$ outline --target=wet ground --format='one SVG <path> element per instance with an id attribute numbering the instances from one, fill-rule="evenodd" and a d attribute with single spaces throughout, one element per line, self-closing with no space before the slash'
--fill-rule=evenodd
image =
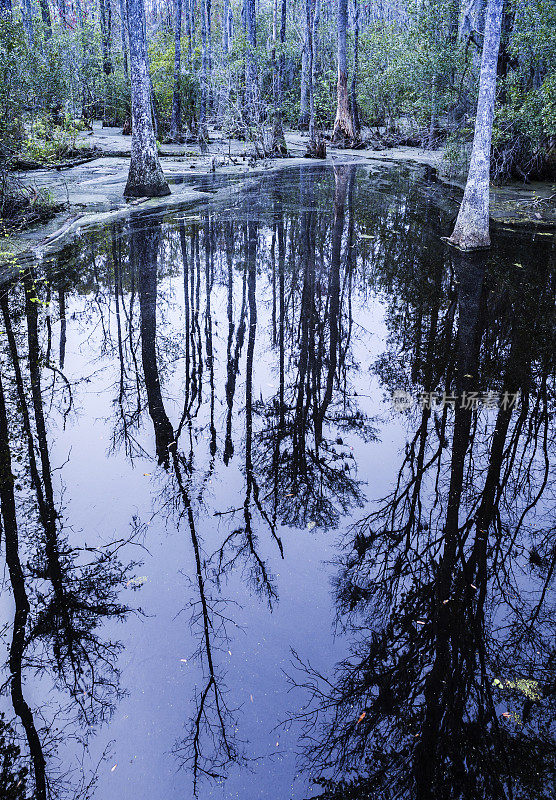
<path id="1" fill-rule="evenodd" d="M 197 183 L 215 174 L 228 184 L 249 183 L 258 176 L 288 166 L 299 166 L 306 163 L 307 134 L 297 131 L 286 131 L 288 158 L 253 159 L 252 143 L 226 138 L 222 131 L 211 129 L 208 153 L 201 154 L 197 143 L 165 144 L 160 147 L 160 160 L 171 189 L 170 197 L 126 201 L 123 195 L 129 169 L 131 137 L 122 135 L 120 128 L 104 128 L 97 120 L 92 131 L 80 135 L 83 144 L 94 147 L 104 154 L 86 162 L 60 169 L 48 168 L 15 173 L 23 185 L 48 193 L 52 201 L 63 208 L 46 222 L 0 238 L 0 283 L 25 256 L 40 257 L 47 252 L 53 252 L 94 225 L 108 223 L 131 215 L 138 205 L 163 212 L 169 208 L 197 202 L 201 197 Z M 455 218 L 461 201 L 463 184 L 453 175 L 441 149 L 433 150 L 404 146 L 375 150 L 369 147 L 352 150 L 329 146 L 325 163 L 330 166 L 346 163 L 357 163 L 373 170 L 387 165 L 395 169 L 400 165 L 411 166 L 420 174 L 439 181 L 435 198 Z M 554 238 L 556 226 L 556 185 L 548 183 L 507 184 L 491 188 L 491 217 L 493 227 L 532 232 Z"/>
<path id="2" fill-rule="evenodd" d="M 162 800 L 189 797 L 252 800 L 326 798 L 550 798 L 555 789 L 554 518 L 554 243 L 550 237 L 496 233 L 490 252 L 467 257 L 444 246 L 451 215 L 413 169 L 309 164 L 272 172 L 224 194 L 218 177 L 196 182 L 204 201 L 191 208 L 141 211 L 89 229 L 60 252 L 26 263 L 1 293 L 0 498 L 2 509 L 2 695 L 0 796 Z"/>

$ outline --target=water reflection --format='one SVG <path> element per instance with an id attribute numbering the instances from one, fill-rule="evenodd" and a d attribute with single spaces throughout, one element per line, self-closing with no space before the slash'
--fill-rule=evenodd
<path id="1" fill-rule="evenodd" d="M 6 628 L 5 693 L 12 699 L 0 726 L 7 767 L 0 781 L 18 796 L 114 797 L 122 792 L 106 779 L 117 774 L 95 744 L 129 691 L 122 667 L 135 644 L 125 636 L 146 597 L 145 626 L 155 615 L 145 570 L 179 586 L 160 622 L 168 655 L 191 668 L 187 683 L 177 685 L 179 726 L 163 711 L 159 733 L 167 763 L 191 772 L 194 791 L 235 774 L 245 798 L 290 790 L 295 765 L 285 757 L 275 785 L 257 742 L 286 718 L 300 744 L 305 774 L 293 796 L 305 797 L 307 779 L 317 780 L 325 797 L 550 797 L 554 781 L 552 580 L 556 562 L 549 465 L 554 441 L 554 263 L 550 247 L 502 240 L 489 256 L 464 257 L 445 250 L 439 239 L 447 220 L 415 177 L 399 172 L 370 174 L 351 165 L 284 172 L 197 211 L 162 218 L 142 213 L 89 235 L 49 264 L 36 265 L 1 293 L 3 350 L 0 381 L 0 494 L 11 617 Z M 314 537 L 320 561 L 338 540 L 338 530 L 348 534 L 332 567 L 335 607 L 315 606 L 314 639 L 339 665 L 316 664 L 298 647 L 291 679 L 301 690 L 290 698 L 281 688 L 271 719 L 250 719 L 231 652 L 246 603 L 250 615 L 244 635 L 252 651 L 260 644 L 259 620 L 276 618 L 285 586 L 297 610 L 277 639 L 285 661 L 305 600 L 323 574 L 308 564 L 310 583 L 288 581 L 295 536 Z M 117 463 L 117 530 L 95 533 L 107 521 L 93 504 L 93 482 L 75 482 L 84 449 L 100 447 L 90 431 L 100 418 L 110 446 L 99 458 L 102 472 Z M 398 389 L 444 395 L 450 402 L 393 414 L 386 398 Z M 490 391 L 521 396 L 518 403 L 484 409 L 469 398 Z M 396 458 L 391 442 L 401 438 L 400 419 L 407 434 L 400 462 L 386 479 L 381 474 Z M 91 748 L 97 767 L 75 769 Z M 137 686 L 157 694 L 146 669 Z M 159 566 L 149 549 L 163 542 Z M 106 498 L 113 488 L 95 475 Z M 394 487 L 382 501 L 376 487 Z M 335 616 L 340 636 L 329 634 Z M 59 440 L 70 444 L 62 459 Z"/>
<path id="2" fill-rule="evenodd" d="M 357 525 L 342 560 L 336 588 L 339 621 L 352 640 L 350 655 L 339 664 L 334 677 L 321 674 L 299 657 L 292 680 L 304 686 L 310 697 L 307 707 L 292 716 L 302 722 L 305 759 L 322 778 L 323 797 L 492 798 L 551 797 L 555 786 L 554 695 L 555 665 L 552 584 L 556 560 L 550 467 L 553 455 L 554 299 L 553 265 L 524 250 L 513 251 L 513 274 L 508 274 L 508 262 L 451 253 L 444 273 L 424 277 L 425 296 L 407 304 L 401 325 L 397 296 L 391 314 L 391 348 L 376 365 L 386 385 L 433 391 L 452 399 L 438 411 L 425 404 L 421 414 L 409 414 L 409 436 L 393 492 Z M 473 397 L 487 389 L 498 389 L 502 404 L 491 411 L 474 409 Z M 408 342 L 407 327 L 416 325 L 417 333 Z M 517 408 L 511 399 L 521 393 Z"/>

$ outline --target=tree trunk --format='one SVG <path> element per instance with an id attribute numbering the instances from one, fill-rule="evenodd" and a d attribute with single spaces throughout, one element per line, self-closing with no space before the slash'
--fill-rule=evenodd
<path id="1" fill-rule="evenodd" d="M 128 54 L 127 41 L 129 38 L 129 33 L 127 27 L 127 17 L 125 7 L 125 0 L 119 0 L 121 31 L 121 39 L 123 62 L 124 72 L 126 83 L 129 79 Z M 127 39 L 125 38 L 127 33 Z"/>
<path id="2" fill-rule="evenodd" d="M 22 7 L 22 13 L 23 21 L 30 47 L 34 47 L 35 39 L 34 33 L 33 14 L 31 0 L 24 0 Z"/>
<path id="3" fill-rule="evenodd" d="M 185 0 L 186 4 L 185 10 L 186 26 L 186 33 L 189 65 L 191 66 L 192 58 L 192 39 L 194 31 L 193 14 L 191 0 Z"/>
<path id="4" fill-rule="evenodd" d="M 282 76 L 281 72 L 282 60 L 282 48 L 278 60 L 276 54 L 276 46 L 278 34 L 278 0 L 273 0 L 273 30 L 272 63 L 273 87 L 273 100 L 274 104 L 273 115 L 273 127 L 271 151 L 275 154 L 280 155 L 287 155 L 287 148 L 282 123 Z M 282 0 L 282 23 L 280 33 L 280 43 L 282 46 L 285 38 L 285 0 Z"/>
<path id="5" fill-rule="evenodd" d="M 437 116 L 436 107 L 437 103 L 436 98 L 436 75 L 433 75 L 431 81 L 431 113 L 428 140 L 428 146 L 430 150 L 434 147 L 436 139 L 437 121 Z"/>
<path id="6" fill-rule="evenodd" d="M 127 9 L 130 38 L 131 79 L 132 99 L 132 147 L 130 169 L 124 193 L 125 197 L 163 196 L 171 193 L 162 171 L 158 156 L 151 111 L 151 87 L 147 64 L 147 54 L 145 28 L 145 14 L 143 0 L 127 0 Z"/>
<path id="7" fill-rule="evenodd" d="M 298 123 L 299 128 L 306 129 L 309 123 L 309 77 L 309 32 L 305 26 L 304 42 L 302 52 L 301 77 L 300 112 Z"/>
<path id="8" fill-rule="evenodd" d="M 52 35 L 52 27 L 50 11 L 48 0 L 39 0 L 42 20 L 43 23 L 45 39 L 48 41 Z"/>
<path id="9" fill-rule="evenodd" d="M 306 26 L 308 34 L 308 50 L 309 54 L 308 69 L 309 114 L 309 149 L 314 150 L 316 146 L 315 131 L 314 89 L 313 82 L 313 59 L 314 55 L 313 48 L 313 28 L 315 8 L 315 0 L 306 0 L 306 16 L 307 14 Z"/>
<path id="10" fill-rule="evenodd" d="M 315 0 L 312 29 L 312 93 L 314 94 L 317 78 L 319 73 L 318 66 L 319 51 L 318 40 L 318 32 L 320 23 L 321 11 L 321 0 Z"/>
<path id="11" fill-rule="evenodd" d="M 352 114 L 349 100 L 347 66 L 347 18 L 348 0 L 338 0 L 338 40 L 337 49 L 338 69 L 337 92 L 337 109 L 333 132 L 333 141 L 338 142 L 352 143 L 355 139 L 355 133 Z"/>
<path id="12" fill-rule="evenodd" d="M 257 122 L 259 116 L 258 99 L 257 70 L 255 61 L 256 37 L 255 0 L 244 0 L 245 23 L 246 29 L 246 46 L 245 69 L 246 100 L 249 118 Z"/>
<path id="13" fill-rule="evenodd" d="M 181 138 L 181 46 L 182 0 L 175 0 L 175 46 L 174 69 L 174 80 L 171 127 L 171 139 L 178 142 Z"/>
<path id="14" fill-rule="evenodd" d="M 103 121 L 103 125 L 114 125 L 115 110 L 110 81 L 110 76 L 113 70 L 111 55 L 111 0 L 100 0 L 100 10 L 101 40 L 103 63 L 104 84 L 105 88 Z"/>
<path id="15" fill-rule="evenodd" d="M 447 242 L 464 250 L 472 250 L 490 246 L 489 225 L 490 200 L 489 193 L 491 142 L 496 88 L 497 64 L 500 40 L 503 0 L 489 0 L 487 10 L 479 86 L 479 92 L 474 137 L 468 176 L 463 199 L 452 235 Z"/>
<path id="16" fill-rule="evenodd" d="M 358 106 L 357 101 L 357 84 L 359 65 L 359 13 L 358 0 L 353 0 L 354 8 L 354 57 L 353 70 L 351 84 L 351 107 L 355 137 L 359 139 L 360 131 L 360 123 Z"/>
<path id="17" fill-rule="evenodd" d="M 103 71 L 106 77 L 112 73 L 111 48 L 111 4 L 110 0 L 100 0 L 100 13 L 101 35 L 101 40 L 103 60 Z"/>
<path id="18" fill-rule="evenodd" d="M 484 26 L 483 20 L 485 0 L 462 0 L 461 7 L 458 30 L 458 40 L 465 42 L 474 36 L 477 33 L 482 34 Z"/>
<path id="19" fill-rule="evenodd" d="M 230 56 L 232 51 L 233 37 L 233 11 L 229 0 L 224 0 L 222 15 L 222 42 L 223 64 L 223 76 L 222 87 L 218 96 L 218 117 L 220 121 L 225 120 L 230 114 L 230 97 L 232 89 L 232 72 L 230 62 Z"/>
<path id="20" fill-rule="evenodd" d="M 206 152 L 208 147 L 207 111 L 208 107 L 208 84 L 209 62 L 209 47 L 208 43 L 209 31 L 210 0 L 201 0 L 201 43 L 202 47 L 201 70 L 201 92 L 199 122 L 199 141 L 202 152 Z"/>
<path id="21" fill-rule="evenodd" d="M 223 10 L 222 15 L 222 40 L 223 54 L 228 57 L 230 50 L 229 23 L 230 5 L 229 0 L 224 0 Z"/>

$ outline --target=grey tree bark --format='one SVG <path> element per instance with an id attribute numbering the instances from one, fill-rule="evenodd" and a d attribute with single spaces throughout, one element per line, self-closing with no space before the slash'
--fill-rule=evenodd
<path id="1" fill-rule="evenodd" d="M 210 10 L 210 0 L 201 0 L 201 43 L 202 47 L 201 68 L 201 92 L 199 122 L 199 141 L 202 152 L 206 152 L 208 148 L 208 134 L 207 123 L 209 68 L 210 62 L 209 48 L 210 30 L 209 24 Z"/>
<path id="2" fill-rule="evenodd" d="M 319 30 L 321 15 L 321 0 L 315 0 L 315 4 L 313 17 L 312 34 L 312 90 L 314 94 L 318 73 L 319 66 L 318 62 L 319 56 Z"/>
<path id="3" fill-rule="evenodd" d="M 280 40 L 281 50 L 277 59 L 276 47 L 278 38 L 278 0 L 273 0 L 273 16 L 272 63 L 273 87 L 273 100 L 274 104 L 273 115 L 273 128 L 271 150 L 274 153 L 280 155 L 287 155 L 287 150 L 282 123 L 282 74 L 283 46 L 285 39 L 285 33 L 286 13 L 285 0 L 282 0 L 282 13 L 280 35 Z"/>
<path id="4" fill-rule="evenodd" d="M 462 0 L 459 20 L 458 33 L 458 40 L 465 41 L 478 33 L 482 33 L 484 28 L 484 16 L 485 0 Z"/>
<path id="5" fill-rule="evenodd" d="M 360 24 L 358 0 L 353 0 L 354 22 L 354 53 L 353 70 L 351 84 L 350 100 L 355 137 L 359 139 L 360 131 L 360 123 L 358 106 L 357 101 L 357 83 L 359 67 L 359 38 Z"/>
<path id="6" fill-rule="evenodd" d="M 490 246 L 489 224 L 490 200 L 489 191 L 492 130 L 496 89 L 497 65 L 499 51 L 503 5 L 503 0 L 488 0 L 479 85 L 479 93 L 473 143 L 469 171 L 463 199 L 459 211 L 453 233 L 447 242 L 464 250 L 473 250 Z"/>
<path id="7" fill-rule="evenodd" d="M 127 0 L 127 10 L 130 40 L 131 91 L 132 99 L 132 143 L 130 169 L 124 193 L 125 197 L 162 196 L 170 194 L 170 190 L 164 177 L 158 156 L 151 111 L 151 87 L 148 69 L 145 27 L 145 13 L 143 0 Z"/>
<path id="8" fill-rule="evenodd" d="M 300 103 L 300 111 L 298 123 L 299 127 L 303 129 L 307 129 L 309 122 L 309 115 L 310 113 L 309 106 L 309 48 L 310 32 L 305 23 L 304 38 L 301 59 Z"/>
<path id="9" fill-rule="evenodd" d="M 129 39 L 129 35 L 127 27 L 127 18 L 125 6 L 125 0 L 119 0 L 121 39 L 124 72 L 126 83 L 129 79 L 128 53 L 127 40 Z"/>
<path id="10" fill-rule="evenodd" d="M 230 23 L 231 21 L 230 17 L 232 12 L 230 4 L 230 0 L 224 0 L 222 19 L 222 37 L 223 51 L 225 55 L 229 55 L 231 48 Z"/>
<path id="11" fill-rule="evenodd" d="M 222 88 L 218 95 L 218 118 L 223 121 L 230 113 L 230 100 L 233 84 L 233 73 L 230 63 L 230 56 L 232 52 L 233 38 L 233 27 L 234 19 L 230 0 L 224 0 L 222 15 L 222 46 L 224 73 L 224 79 Z"/>
<path id="12" fill-rule="evenodd" d="M 257 74 L 257 69 L 255 61 L 256 41 L 256 31 L 255 0 L 244 0 L 244 11 L 246 31 L 245 83 L 246 89 L 246 101 L 249 118 L 257 122 L 259 114 Z"/>
<path id="13" fill-rule="evenodd" d="M 181 58 L 181 34 L 182 12 L 182 0 L 175 0 L 174 6 L 175 12 L 175 48 L 174 63 L 172 115 L 171 124 L 171 140 L 176 141 L 181 139 Z"/>
<path id="14" fill-rule="evenodd" d="M 185 10 L 186 26 L 186 33 L 188 53 L 189 64 L 191 65 L 192 57 L 192 40 L 194 33 L 194 24 L 192 4 L 191 0 L 185 0 L 186 4 Z"/>
<path id="15" fill-rule="evenodd" d="M 315 8 L 315 0 L 306 0 L 306 27 L 308 39 L 308 82 L 309 116 L 309 149 L 313 150 L 316 144 L 315 131 L 314 87 L 313 82 L 314 69 L 313 68 L 314 57 L 313 42 L 313 31 Z"/>
<path id="16" fill-rule="evenodd" d="M 109 126 L 115 124 L 115 111 L 112 87 L 110 79 L 113 69 L 111 54 L 112 22 L 112 12 L 110 0 L 100 0 L 99 5 L 100 11 L 101 40 L 103 63 L 103 70 L 105 90 L 104 95 L 103 124 Z"/>
<path id="17" fill-rule="evenodd" d="M 347 34 L 348 0 L 338 0 L 338 30 L 337 51 L 338 69 L 337 92 L 337 108 L 333 132 L 333 141 L 337 142 L 342 141 L 353 142 L 356 138 L 348 91 L 347 56 Z"/>

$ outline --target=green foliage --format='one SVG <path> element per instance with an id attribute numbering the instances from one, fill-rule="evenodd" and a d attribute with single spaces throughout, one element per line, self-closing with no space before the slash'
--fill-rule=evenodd
<path id="1" fill-rule="evenodd" d="M 459 35 L 460 0 L 413 0 L 389 14 L 370 13 L 361 5 L 357 99 L 362 124 L 428 142 L 429 136 L 446 147 L 446 160 L 452 173 L 465 173 L 473 130 L 478 85 L 481 34 L 463 41 Z M 56 161 L 75 147 L 75 130 L 68 129 L 65 118 L 102 119 L 105 124 L 121 126 L 130 114 L 130 85 L 124 69 L 119 14 L 113 14 L 108 75 L 104 69 L 98 5 L 83 4 L 83 19 L 65 27 L 54 14 L 51 38 L 47 38 L 38 14 L 24 24 L 20 8 L 0 18 L 0 159 L 6 162 L 17 153 L 40 162 Z M 493 175 L 494 179 L 553 177 L 556 169 L 556 3 L 552 0 L 507 0 L 499 80 L 499 94 L 493 134 Z M 241 18 L 243 2 L 232 0 L 235 25 L 230 51 L 224 54 L 221 7 L 212 3 L 209 120 L 234 136 L 246 129 L 244 100 L 247 41 Z M 172 13 L 154 21 L 148 13 L 147 30 L 150 66 L 161 141 L 170 128 L 174 87 L 174 34 Z M 336 15 L 322 5 L 316 45 L 314 99 L 317 128 L 326 129 L 332 125 L 336 109 L 337 34 Z M 276 62 L 283 54 L 285 65 L 282 84 L 282 117 L 285 127 L 296 127 L 299 121 L 305 2 L 288 3 L 286 42 L 275 46 Z M 273 5 L 267 1 L 257 5 L 257 44 L 254 56 L 260 87 L 259 118 L 269 124 L 273 117 Z M 190 60 L 184 18 L 182 32 L 182 63 L 180 86 L 183 129 L 196 130 L 199 110 L 201 67 L 201 15 L 196 14 Z M 352 24 L 348 32 L 349 82 L 354 61 L 354 33 Z"/>
<path id="2" fill-rule="evenodd" d="M 556 136 L 556 5 L 548 0 L 526 0 L 518 4 L 514 2 L 511 7 L 512 23 L 510 36 L 506 44 L 508 68 L 507 74 L 499 86 L 500 103 L 496 113 L 493 135 L 493 175 L 495 179 L 516 179 L 554 178 L 556 174 L 556 159 L 554 140 Z"/>
<path id="3" fill-rule="evenodd" d="M 361 77 L 359 85 L 359 103 L 364 116 L 370 125 L 393 125 L 400 116 L 408 111 L 411 101 L 415 94 L 415 79 L 420 76 L 415 75 L 416 60 L 410 32 L 396 30 L 389 24 L 377 23 L 365 30 L 361 38 Z"/>
<path id="4" fill-rule="evenodd" d="M 22 25 L 6 15 L 0 15 L 0 161 L 8 158 L 18 147 L 23 137 L 23 124 L 22 119 L 29 88 L 29 84 L 24 66 L 29 56 Z"/>
<path id="5" fill-rule="evenodd" d="M 83 126 L 76 124 L 70 117 L 65 117 L 60 125 L 53 124 L 51 116 L 34 121 L 29 128 L 22 152 L 22 157 L 34 161 L 43 163 L 56 162 L 68 155 L 75 155 L 80 149 L 84 151 L 88 149 L 86 142 L 78 143 L 77 138 L 79 131 Z"/>
<path id="6" fill-rule="evenodd" d="M 174 85 L 174 67 L 175 49 L 173 32 L 167 29 L 159 32 L 155 35 L 149 44 L 149 51 L 150 71 L 156 102 L 157 113 L 162 130 L 167 132 L 170 127 L 172 112 Z M 188 68 L 183 68 L 180 77 L 180 84 L 182 119 L 182 124 L 191 126 L 196 117 L 199 94 L 199 81 Z M 195 52 L 194 57 L 199 58 L 201 53 Z M 182 68 L 185 60 L 182 54 Z"/>

